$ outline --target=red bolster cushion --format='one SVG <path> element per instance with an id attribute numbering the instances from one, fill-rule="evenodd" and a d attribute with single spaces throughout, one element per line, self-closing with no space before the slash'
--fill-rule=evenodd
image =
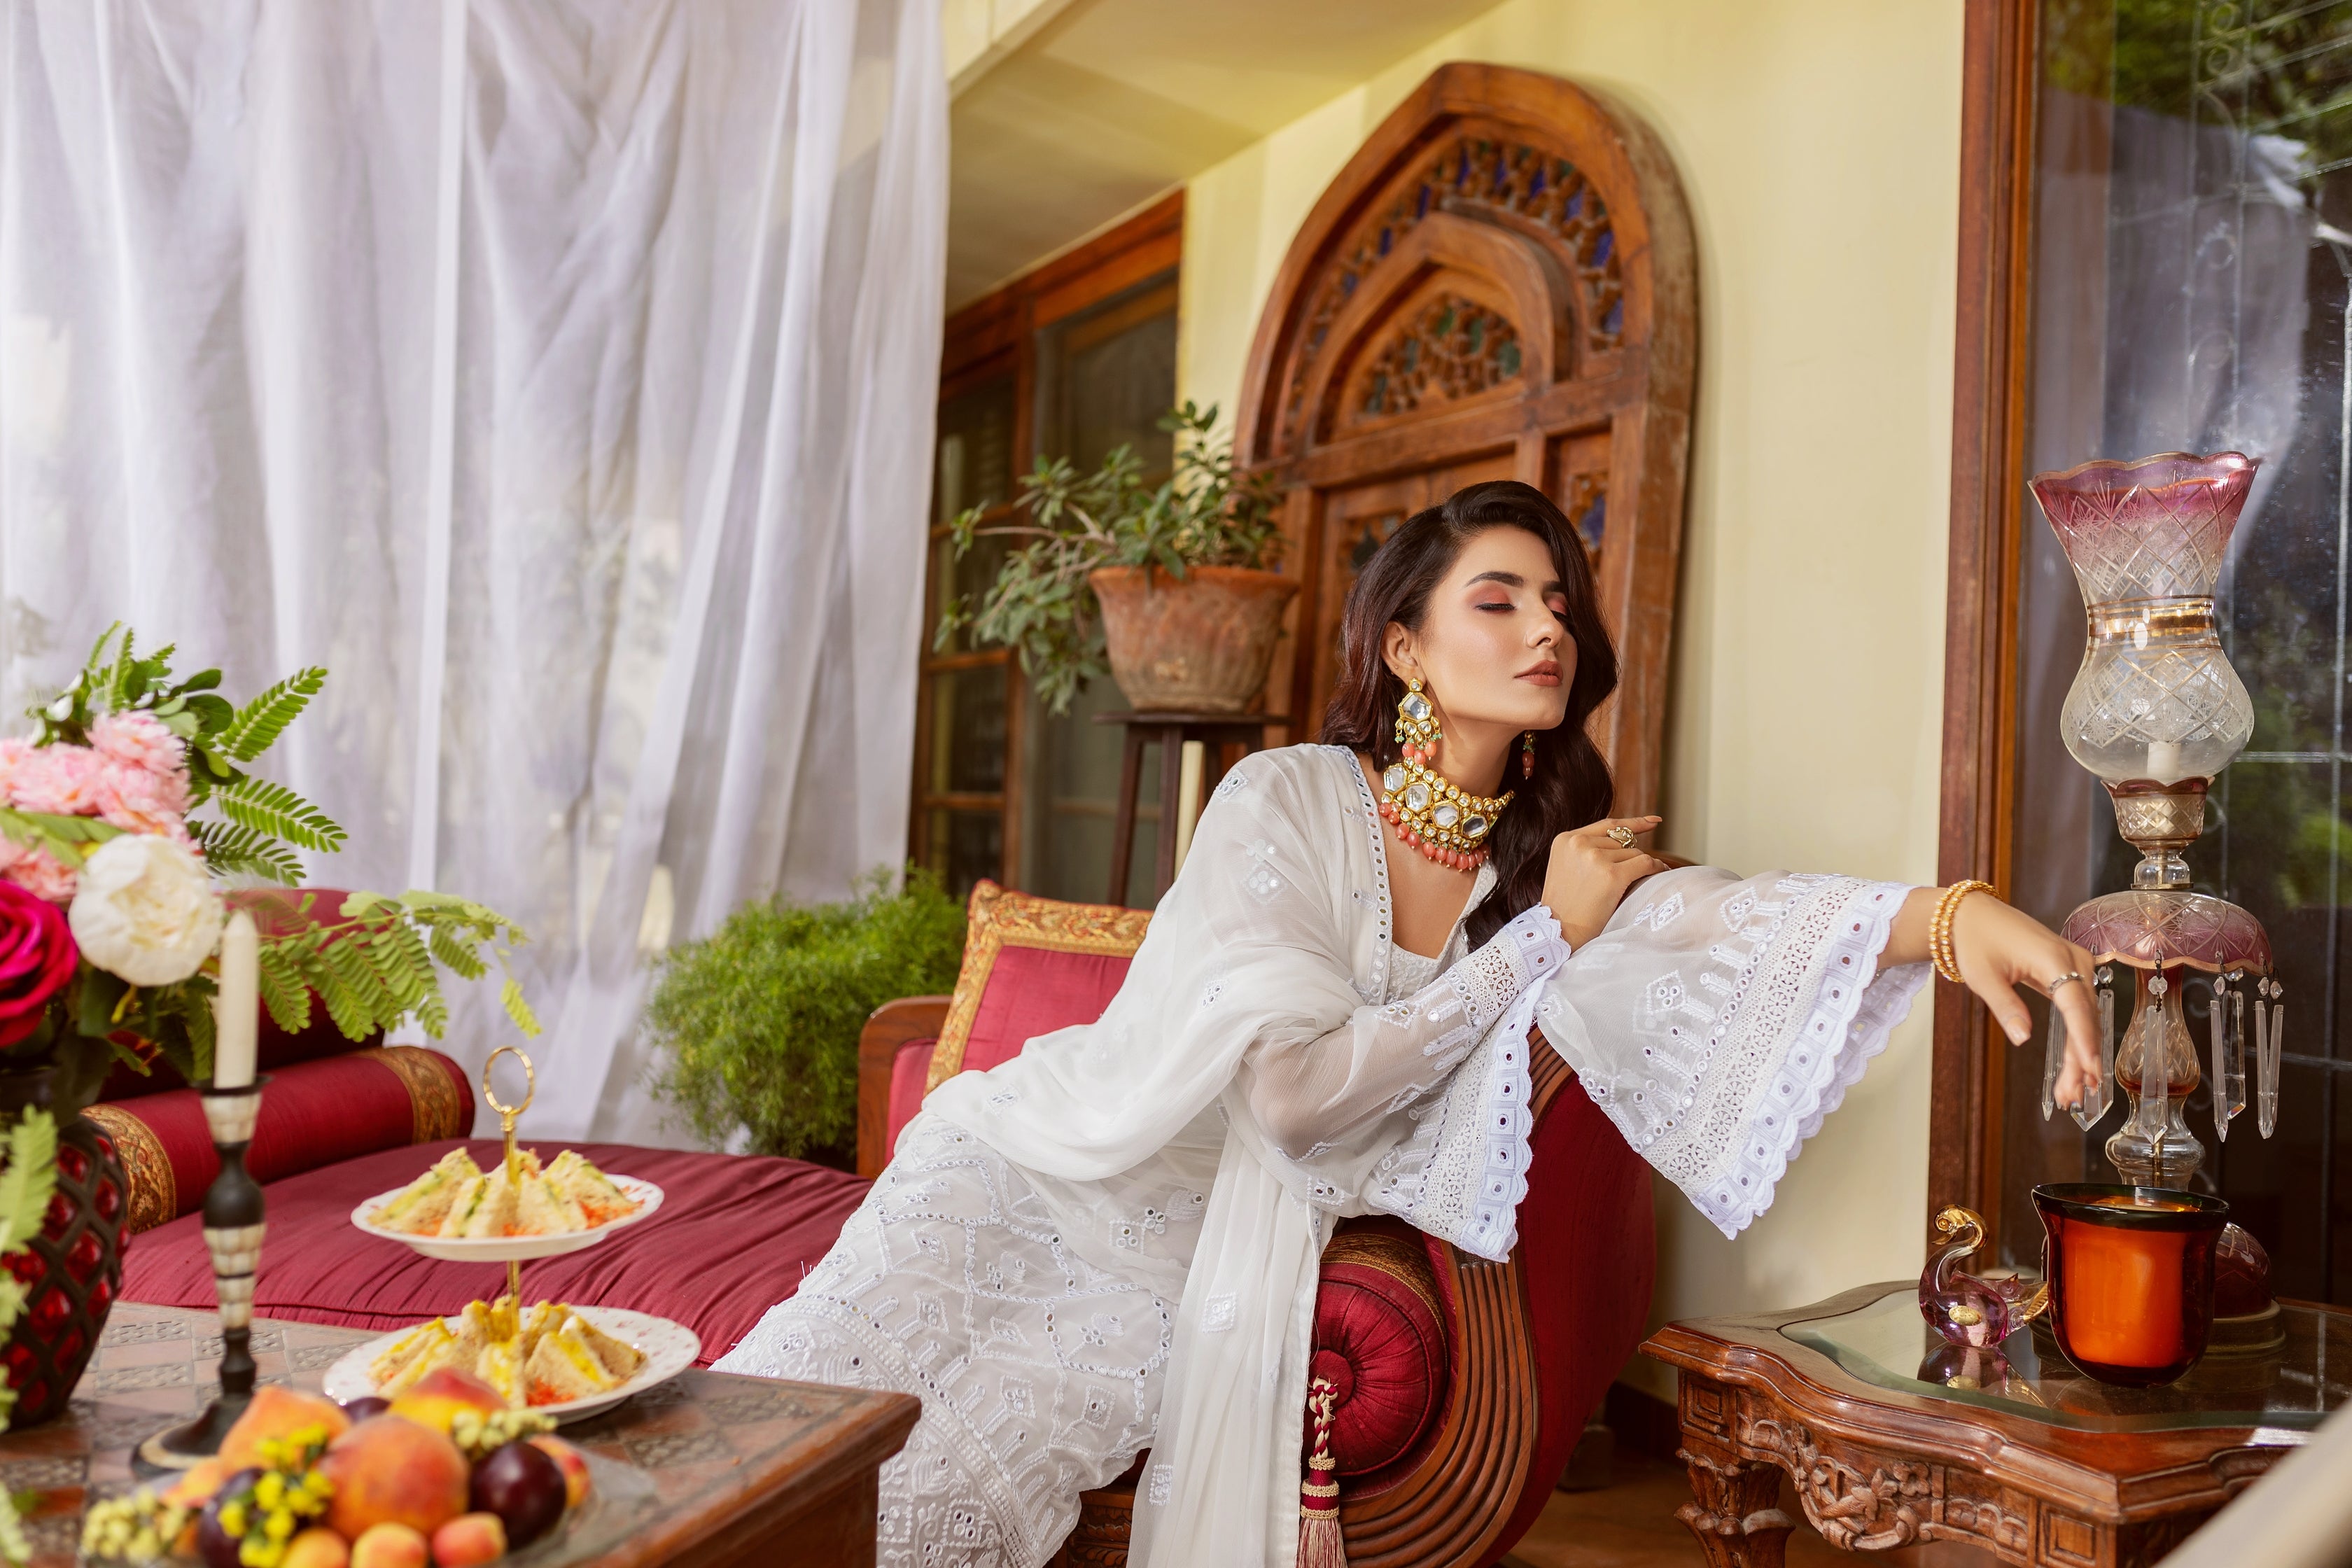
<path id="1" fill-rule="evenodd" d="M 898 1047 L 894 1058 L 887 1102 L 884 1151 L 886 1157 L 893 1152 L 900 1133 L 922 1106 L 936 1037 L 910 1040 Z"/>
<path id="2" fill-rule="evenodd" d="M 247 1155 L 247 1167 L 261 1183 L 310 1172 L 358 1154 L 452 1137 L 469 1130 L 474 1117 L 473 1090 L 461 1067 L 440 1052 L 412 1046 L 367 1049 L 287 1066 L 272 1073 L 262 1092 L 255 1139 Z M 113 1139 L 131 1187 L 128 1230 L 143 1231 L 198 1209 L 219 1167 L 197 1091 L 183 1089 L 87 1108 L 84 1114 Z"/>
<path id="3" fill-rule="evenodd" d="M 1413 1456 L 1425 1436 L 1433 1436 L 1450 1378 L 1449 1345 L 1436 1281 L 1423 1238 L 1398 1220 L 1357 1221 L 1337 1234 L 1323 1254 L 1312 1338 L 1310 1377 L 1327 1378 L 1336 1387 L 1331 1448 L 1341 1478 L 1363 1478 Z"/>
<path id="4" fill-rule="evenodd" d="M 772 1305 L 794 1294 L 802 1278 L 826 1252 L 869 1185 L 853 1174 L 791 1159 L 585 1143 L 572 1145 L 606 1173 L 640 1177 L 664 1188 L 664 1206 L 648 1219 L 578 1251 L 524 1264 L 525 1297 L 657 1313 L 685 1324 L 699 1336 L 704 1364 L 729 1351 Z M 401 1244 L 367 1236 L 350 1224 L 352 1209 L 373 1195 L 403 1186 L 458 1143 L 453 1140 L 362 1155 L 264 1186 L 268 1231 L 259 1259 L 255 1310 L 260 1315 L 387 1331 L 497 1295 L 506 1288 L 503 1265 L 448 1263 L 426 1258 Z M 139 1237 L 126 1254 L 121 1299 L 200 1310 L 213 1308 L 215 1287 L 198 1215 L 189 1215 Z M 499 1140 L 472 1140 L 463 1145 L 486 1167 L 502 1156 Z M 546 1160 L 564 1146 L 525 1139 Z"/>

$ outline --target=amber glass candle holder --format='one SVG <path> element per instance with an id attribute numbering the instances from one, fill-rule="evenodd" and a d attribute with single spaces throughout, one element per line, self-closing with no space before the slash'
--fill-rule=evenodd
<path id="1" fill-rule="evenodd" d="M 2105 1184 L 2059 1184 L 2036 1186 L 2032 1194 L 2045 1228 L 2045 1274 L 2051 1289 L 2050 1320 L 2060 1346 L 2073 1365 L 2098 1381 L 2128 1387 L 2170 1384 L 2184 1374 L 2204 1353 L 2212 1320 L 2216 1253 L 2230 1206 L 2220 1199 L 2183 1191 Z"/>

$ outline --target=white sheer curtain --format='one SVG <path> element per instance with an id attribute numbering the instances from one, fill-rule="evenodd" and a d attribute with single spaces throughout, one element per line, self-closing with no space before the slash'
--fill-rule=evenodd
<path id="1" fill-rule="evenodd" d="M 661 1137 L 634 1031 L 647 946 L 707 931 L 738 902 L 778 890 L 837 895 L 856 872 L 902 858 L 944 258 L 946 104 L 932 0 L 16 0 L 6 6 L 0 185 L 0 697 L 12 713 L 69 675 L 96 633 L 119 617 L 246 690 L 308 662 L 331 669 L 327 692 L 268 763 L 352 829 L 351 847 L 311 871 L 326 886 L 436 886 L 493 903 L 535 933 L 518 966 L 547 1024 L 531 1129 L 544 1136 Z M 511 1036 L 488 987 L 461 999 L 447 1048 L 474 1066 Z"/>

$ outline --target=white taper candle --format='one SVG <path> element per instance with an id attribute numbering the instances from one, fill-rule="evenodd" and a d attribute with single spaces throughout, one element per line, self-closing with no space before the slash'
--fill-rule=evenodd
<path id="1" fill-rule="evenodd" d="M 215 1007 L 216 1028 L 213 1084 L 215 1089 L 237 1089 L 249 1085 L 255 1078 L 257 1021 L 257 931 L 250 914 L 239 910 L 227 921 L 221 941 L 219 986 Z"/>

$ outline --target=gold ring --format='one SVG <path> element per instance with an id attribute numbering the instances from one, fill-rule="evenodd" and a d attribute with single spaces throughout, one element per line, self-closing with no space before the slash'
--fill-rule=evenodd
<path id="1" fill-rule="evenodd" d="M 1622 847 L 1628 848 L 1633 847 L 1635 841 L 1635 834 L 1622 823 L 1611 826 L 1606 832 L 1606 836 Z"/>
<path id="2" fill-rule="evenodd" d="M 2057 989 L 2066 984 L 2082 982 L 2084 977 L 2078 972 L 2070 972 L 2053 978 L 2045 986 L 2045 993 L 2054 997 Z"/>

